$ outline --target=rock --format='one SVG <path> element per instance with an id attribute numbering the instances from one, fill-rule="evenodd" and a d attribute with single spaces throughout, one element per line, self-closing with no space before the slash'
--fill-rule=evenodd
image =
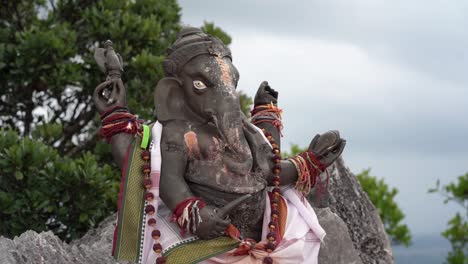
<path id="1" fill-rule="evenodd" d="M 21 263 L 82 263 L 83 259 L 79 256 L 74 256 L 70 254 L 71 250 L 70 246 L 63 242 L 51 232 L 43 232 L 39 234 L 33 231 L 27 231 L 19 237 L 15 237 L 13 241 L 2 237 L 0 239 L 0 263 L 6 264 Z"/>
<path id="2" fill-rule="evenodd" d="M 386 264 L 393 263 L 393 259 L 391 245 L 382 222 L 376 209 L 362 188 L 357 178 L 346 166 L 341 156 L 330 169 L 329 189 L 328 198 L 328 205 L 331 211 L 341 218 L 347 226 L 349 236 L 356 250 L 364 264 L 369 264 L 373 263 Z M 330 227 L 328 231 L 325 227 L 325 230 L 329 232 L 337 232 Z M 326 263 L 339 263 L 337 262 L 323 262 Z"/>
<path id="3" fill-rule="evenodd" d="M 93 263 L 106 264 L 117 263 L 111 255 L 113 231 L 113 222 L 115 219 L 115 214 L 102 222 L 97 229 L 92 230 L 82 238 L 69 244 L 63 242 L 51 232 L 43 232 L 39 234 L 33 231 L 27 231 L 19 237 L 16 237 L 12 240 L 0 236 L 0 264 L 39 263 L 61 264 L 68 263 Z"/>
<path id="4" fill-rule="evenodd" d="M 315 210 L 320 222 L 321 226 L 325 229 L 327 233 L 319 251 L 319 263 L 350 264 L 362 264 L 361 258 L 359 256 L 358 252 L 355 248 L 353 243 L 349 235 L 349 231 L 345 222 L 337 215 L 330 210 L 330 208 L 316 208 Z"/>
<path id="5" fill-rule="evenodd" d="M 86 235 L 79 239 L 71 242 L 71 245 L 78 249 L 87 260 L 86 264 L 87 263 L 128 263 L 126 262 L 116 262 L 111 255 L 112 249 L 112 245 L 114 230 L 114 223 L 116 219 L 116 213 L 107 218 L 95 229 L 89 231 Z"/>
<path id="6" fill-rule="evenodd" d="M 345 165 L 341 157 L 330 169 L 329 192 L 320 199 L 316 198 L 313 202 L 319 221 L 327 233 L 319 254 L 319 264 L 325 264 L 388 264 L 393 262 L 390 244 L 382 223 L 375 208 L 372 204 L 356 178 Z M 118 263 L 111 257 L 112 241 L 114 229 L 115 214 L 103 221 L 97 228 L 90 231 L 83 237 L 68 244 L 63 242 L 50 232 L 43 232 L 39 234 L 33 231 L 28 231 L 12 240 L 0 236 L 0 263 L 4 264 L 23 263 L 96 263 L 103 264 Z"/>

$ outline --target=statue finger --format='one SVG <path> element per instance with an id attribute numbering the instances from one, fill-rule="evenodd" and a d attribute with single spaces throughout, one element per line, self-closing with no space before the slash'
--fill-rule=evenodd
<path id="1" fill-rule="evenodd" d="M 103 110 L 107 107 L 106 100 L 103 100 L 104 98 L 103 94 L 102 94 L 104 90 L 105 89 L 112 83 L 111 81 L 107 81 L 98 85 L 95 89 L 93 95 L 93 99 L 95 103 L 98 110 L 99 111 L 105 111 Z"/>
<path id="2" fill-rule="evenodd" d="M 318 141 L 320 137 L 319 133 L 318 135 L 317 133 L 314 138 L 312 140 L 309 146 L 309 151 L 314 150 Z"/>
<path id="3" fill-rule="evenodd" d="M 344 150 L 346 144 L 346 140 L 342 139 L 340 140 L 340 144 L 337 145 L 332 152 L 333 153 L 337 156 L 340 156 Z"/>
<path id="4" fill-rule="evenodd" d="M 219 231 L 223 231 L 231 224 L 231 220 L 229 219 L 214 219 L 214 221 L 216 224 L 214 228 L 217 229 L 221 230 Z"/>
<path id="5" fill-rule="evenodd" d="M 244 201 L 248 199 L 253 195 L 249 194 L 246 194 L 230 202 L 226 205 L 218 210 L 217 214 L 219 218 L 223 219 L 226 216 L 234 209 L 244 202 Z"/>
<path id="6" fill-rule="evenodd" d="M 275 90 L 271 89 L 270 94 L 276 99 L 278 99 L 278 92 Z"/>
<path id="7" fill-rule="evenodd" d="M 121 79 L 115 79 L 113 85 L 112 93 L 111 98 L 113 101 L 115 103 L 119 105 L 125 105 L 125 99 L 126 93 L 125 88 Z"/>
<path id="8" fill-rule="evenodd" d="M 319 159 L 323 160 L 325 164 L 330 164 L 334 162 L 342 153 L 346 144 L 346 140 L 340 139 L 340 142 L 334 146 L 332 150 L 329 150 L 327 149 L 324 154 L 320 155 L 319 154 Z"/>
<path id="9" fill-rule="evenodd" d="M 221 234 L 224 232 L 229 225 L 230 223 L 226 225 L 224 225 L 224 223 L 221 225 L 217 225 L 213 228 L 216 233 Z"/>
<path id="10" fill-rule="evenodd" d="M 122 105 L 126 105 L 126 89 L 121 79 L 119 78 L 117 83 L 118 93 L 118 100 Z"/>
<path id="11" fill-rule="evenodd" d="M 338 130 L 331 130 L 330 132 L 334 134 L 336 139 L 340 139 L 340 134 Z"/>
<path id="12" fill-rule="evenodd" d="M 261 94 L 265 93 L 266 89 L 267 86 L 268 88 L 268 83 L 267 81 L 263 81 L 260 85 L 258 89 L 258 93 L 262 93 Z"/>
<path id="13" fill-rule="evenodd" d="M 335 130 L 330 130 L 332 131 L 327 131 L 326 133 L 322 134 L 323 139 L 321 142 L 324 148 L 317 154 L 321 155 L 327 155 L 327 154 L 332 152 L 340 146 L 341 140 L 339 136 L 339 132 Z"/>
<path id="14" fill-rule="evenodd" d="M 102 94 L 103 90 L 109 86 L 113 82 L 110 80 L 108 81 L 106 81 L 98 85 L 95 89 L 93 94 L 93 98 L 98 99 L 100 98 L 98 97 L 103 95 Z"/>
<path id="15" fill-rule="evenodd" d="M 331 130 L 333 131 L 328 131 L 331 132 L 333 135 L 334 133 L 334 138 L 332 142 L 330 142 L 331 144 L 330 146 L 326 148 L 326 153 L 331 152 L 335 153 L 340 147 L 342 140 L 340 137 L 339 132 L 336 130 Z"/>

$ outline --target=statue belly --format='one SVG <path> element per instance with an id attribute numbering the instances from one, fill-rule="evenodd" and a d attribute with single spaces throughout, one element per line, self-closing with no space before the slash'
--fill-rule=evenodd
<path id="1" fill-rule="evenodd" d="M 264 210 L 265 208 L 265 197 L 266 193 L 264 189 L 259 190 L 259 191 L 252 193 L 252 197 L 232 211 L 229 215 L 231 222 L 241 233 L 241 238 L 251 238 L 259 241 L 261 237 Z M 207 204 L 220 208 L 237 198 L 245 194 L 226 192 L 220 190 L 214 189 L 208 186 L 195 183 L 189 181 L 188 185 L 195 196 L 203 198 Z"/>
<path id="2" fill-rule="evenodd" d="M 206 186 L 215 190 L 223 192 L 243 194 L 251 193 L 252 194 L 264 189 L 267 185 L 266 180 L 258 173 L 253 173 L 246 169 L 239 169 L 236 171 L 232 170 L 227 165 L 220 161 L 213 161 L 193 160 L 189 162 L 185 177 L 188 182 L 192 182 L 201 185 Z M 244 172 L 238 172 L 240 171 L 246 171 Z"/>

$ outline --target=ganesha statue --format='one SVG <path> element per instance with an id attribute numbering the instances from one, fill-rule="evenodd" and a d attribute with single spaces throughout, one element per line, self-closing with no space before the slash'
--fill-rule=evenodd
<path id="1" fill-rule="evenodd" d="M 111 145 L 112 154 L 122 172 L 113 253 L 116 259 L 140 263 L 316 263 L 320 244 L 325 235 L 312 208 L 305 197 L 320 183 L 321 175 L 341 155 L 346 143 L 335 130 L 314 137 L 307 151 L 286 159 L 281 158 L 281 111 L 278 107 L 278 93 L 266 82 L 261 83 L 256 95 L 250 119 L 242 112 L 236 87 L 239 79 L 239 72 L 233 64 L 230 50 L 218 39 L 204 33 L 198 28 L 187 27 L 182 29 L 163 62 L 164 76 L 154 89 L 155 120 L 149 122 L 140 120 L 127 109 L 125 87 L 120 77 L 123 69 L 122 58 L 113 50 L 111 41 L 106 42 L 105 47 L 97 49 L 95 55 L 96 61 L 107 74 L 107 80 L 96 87 L 93 97 L 102 120 L 101 133 Z"/>

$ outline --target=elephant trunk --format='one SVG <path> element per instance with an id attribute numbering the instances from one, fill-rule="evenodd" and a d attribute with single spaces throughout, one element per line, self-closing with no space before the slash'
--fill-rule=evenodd
<path id="1" fill-rule="evenodd" d="M 212 116 L 212 119 L 217 128 L 220 135 L 223 140 L 227 143 L 226 147 L 231 150 L 238 154 L 244 153 L 248 148 L 248 144 L 245 138 L 243 131 L 242 114 L 241 110 L 238 96 L 234 92 L 234 95 L 223 99 L 217 106 Z"/>

